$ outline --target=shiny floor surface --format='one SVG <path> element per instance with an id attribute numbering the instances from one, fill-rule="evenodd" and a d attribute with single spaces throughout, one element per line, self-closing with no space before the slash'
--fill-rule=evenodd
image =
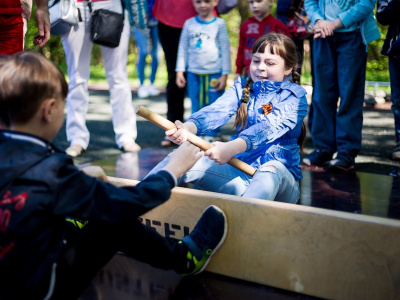
<path id="1" fill-rule="evenodd" d="M 301 197 L 300 204 L 310 206 L 335 210 L 395 219 L 400 219 L 400 176 L 394 176 L 363 172 L 359 171 L 339 172 L 334 172 L 328 171 L 323 168 L 303 166 L 303 178 L 301 181 Z M 107 175 L 123 178 L 140 180 L 160 161 L 173 149 L 169 148 L 146 148 L 137 153 L 122 153 L 116 156 L 111 156 L 103 160 L 97 161 L 91 164 L 100 166 L 106 171 Z M 399 171 L 394 167 L 394 172 Z"/>

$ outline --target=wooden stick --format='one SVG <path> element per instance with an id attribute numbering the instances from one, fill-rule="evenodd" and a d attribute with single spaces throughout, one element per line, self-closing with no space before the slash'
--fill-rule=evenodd
<path id="1" fill-rule="evenodd" d="M 166 130 L 176 128 L 176 125 L 174 123 L 163 117 L 142 106 L 139 106 L 136 111 L 136 114 L 142 117 L 160 127 Z M 253 176 L 257 170 L 251 166 L 238 159 L 233 157 L 228 163 L 230 165 L 251 176 Z M 197 146 L 201 149 L 205 151 L 211 148 L 212 145 L 201 138 L 189 132 L 188 131 L 187 137 L 188 141 L 193 144 Z"/>

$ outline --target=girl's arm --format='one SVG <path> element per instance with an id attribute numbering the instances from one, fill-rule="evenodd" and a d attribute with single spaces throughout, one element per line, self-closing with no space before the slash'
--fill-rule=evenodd
<path id="1" fill-rule="evenodd" d="M 227 75 L 231 73 L 231 63 L 230 44 L 229 39 L 228 32 L 225 21 L 223 20 L 222 20 L 217 36 L 217 41 L 221 55 L 222 69 L 222 75 Z"/>
<path id="2" fill-rule="evenodd" d="M 289 131 L 295 128 L 297 124 L 302 122 L 307 114 L 307 101 L 304 93 L 298 97 L 293 94 L 291 95 L 285 100 L 279 103 L 273 108 L 271 113 L 259 123 L 252 126 L 241 132 L 238 137 L 243 139 L 247 145 L 246 151 L 254 150 L 266 143 L 272 142 L 281 137 Z"/>
<path id="3" fill-rule="evenodd" d="M 238 138 L 231 141 L 225 143 L 223 142 L 216 142 L 212 143 L 213 147 L 206 151 L 203 155 L 207 156 L 219 164 L 224 164 L 228 162 L 232 158 L 238 154 L 242 153 L 242 152 L 246 151 L 247 145 L 245 141 L 240 138 Z"/>

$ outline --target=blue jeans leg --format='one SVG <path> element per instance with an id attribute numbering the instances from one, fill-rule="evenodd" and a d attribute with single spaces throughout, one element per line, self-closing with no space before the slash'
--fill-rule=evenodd
<path id="1" fill-rule="evenodd" d="M 336 139 L 337 147 L 339 152 L 347 152 L 350 156 L 355 157 L 361 149 L 363 117 L 363 109 L 366 74 L 367 53 L 359 31 L 352 31 L 354 32 L 337 33 L 337 63 L 340 103 L 336 116 Z"/>
<path id="2" fill-rule="evenodd" d="M 263 165 L 253 178 L 237 169 L 227 164 L 220 165 L 206 157 L 202 157 L 189 171 L 178 179 L 178 183 L 191 183 L 196 185 L 199 189 L 208 191 L 267 200 L 273 200 L 291 203 L 296 203 L 300 196 L 299 185 L 292 175 L 283 164 L 277 161 L 271 161 Z M 169 155 L 164 160 L 157 165 L 147 176 L 154 174 L 166 166 L 169 160 Z"/>
<path id="3" fill-rule="evenodd" d="M 155 80 L 157 70 L 159 62 L 158 59 L 159 40 L 158 33 L 158 29 L 157 25 L 150 27 L 151 45 L 152 45 L 151 54 L 151 71 L 150 80 L 151 84 L 153 84 Z"/>
<path id="4" fill-rule="evenodd" d="M 134 32 L 135 41 L 139 51 L 139 57 L 137 63 L 137 71 L 141 86 L 142 85 L 143 85 L 145 78 L 145 74 L 146 58 L 148 54 L 148 49 L 147 45 L 148 41 L 148 37 L 146 35 L 136 28 L 135 27 Z"/>
<path id="5" fill-rule="evenodd" d="M 389 67 L 391 87 L 392 110 L 394 115 L 395 133 L 396 143 L 400 143 L 400 57 L 393 57 L 389 56 Z"/>
<path id="6" fill-rule="evenodd" d="M 221 73 L 211 74 L 196 74 L 189 72 L 187 73 L 188 91 L 188 95 L 191 100 L 192 108 L 192 114 L 196 112 L 202 108 L 215 102 L 218 98 L 222 96 L 224 92 L 223 90 L 216 90 L 213 86 L 213 81 L 221 77 Z M 213 136 L 218 136 L 219 130 L 211 131 L 206 135 Z"/>
<path id="7" fill-rule="evenodd" d="M 300 197 L 299 183 L 295 179 L 294 177 L 282 163 L 278 161 L 269 161 L 261 166 L 251 180 L 250 185 L 243 195 L 245 197 L 279 201 L 280 202 L 297 203 Z"/>
<path id="8" fill-rule="evenodd" d="M 313 110 L 313 125 L 311 128 L 312 139 L 314 146 L 329 153 L 333 153 L 336 152 L 336 134 L 335 130 L 336 124 L 336 112 L 339 93 L 337 79 L 336 53 L 335 48 L 336 47 L 334 37 L 332 36 L 324 39 L 320 38 L 314 40 L 313 45 L 314 54 L 313 59 L 313 63 L 315 78 L 315 84 L 313 90 L 312 100 Z"/>

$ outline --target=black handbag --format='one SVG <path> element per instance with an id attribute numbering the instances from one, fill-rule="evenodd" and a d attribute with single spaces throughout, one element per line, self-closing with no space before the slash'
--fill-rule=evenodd
<path id="1" fill-rule="evenodd" d="M 89 3 L 89 8 L 91 12 L 91 21 L 90 38 L 92 42 L 101 45 L 113 48 L 118 47 L 120 40 L 124 24 L 124 6 L 123 9 L 123 13 L 121 14 L 108 10 L 104 9 L 100 9 L 92 11 L 91 7 L 91 3 Z"/>

